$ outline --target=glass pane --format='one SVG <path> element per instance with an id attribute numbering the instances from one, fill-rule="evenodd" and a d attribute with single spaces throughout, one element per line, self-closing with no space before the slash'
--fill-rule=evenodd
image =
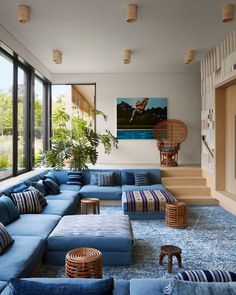
<path id="1" fill-rule="evenodd" d="M 40 80 L 36 78 L 35 81 L 35 92 L 34 113 L 34 137 L 35 135 L 34 142 L 34 159 L 36 165 L 39 161 L 40 161 L 43 150 L 43 84 Z"/>
<path id="2" fill-rule="evenodd" d="M 1 113 L 0 120 L 0 178 L 3 178 L 12 175 L 13 171 L 13 110 L 13 63 L 9 60 L 2 54 L 0 52 L 0 115 Z"/>
<path id="3" fill-rule="evenodd" d="M 18 171 L 26 169 L 26 162 L 27 148 L 26 144 L 27 129 L 26 131 L 27 125 L 27 75 L 22 69 L 18 68 Z"/>

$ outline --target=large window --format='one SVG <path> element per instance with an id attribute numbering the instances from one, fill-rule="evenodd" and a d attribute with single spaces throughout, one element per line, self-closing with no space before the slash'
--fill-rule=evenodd
<path id="1" fill-rule="evenodd" d="M 49 147 L 49 139 L 50 127 L 49 129 L 50 115 L 50 83 L 38 73 L 20 57 L 0 42 L 0 180 L 32 169 L 35 165 L 35 163 L 40 161 L 40 157 L 45 150 Z"/>
<path id="2" fill-rule="evenodd" d="M 5 56 L 0 52 L 0 179 L 7 177 L 13 174 L 13 63 L 10 59 Z"/>

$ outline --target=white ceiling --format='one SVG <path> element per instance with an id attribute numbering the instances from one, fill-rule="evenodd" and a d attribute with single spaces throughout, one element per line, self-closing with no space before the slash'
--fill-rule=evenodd
<path id="1" fill-rule="evenodd" d="M 235 21 L 228 24 L 221 23 L 220 15 L 222 6 L 229 2 L 225 0 L 137 0 L 131 1 L 117 0 L 0 0 L 0 23 L 22 43 L 36 57 L 53 73 L 194 73 L 199 72 L 200 68 L 198 61 L 228 33 L 234 29 Z M 31 8 L 31 21 L 25 25 L 17 22 L 17 4 L 28 4 Z M 139 4 L 139 12 L 138 21 L 131 23 L 125 22 L 125 7 L 129 2 Z M 183 61 L 183 54 L 186 49 L 193 49 L 197 50 L 196 61 L 193 65 L 185 65 Z M 63 55 L 63 64 L 55 65 L 52 61 L 52 49 L 60 49 Z M 126 65 L 122 63 L 122 52 L 125 48 L 133 51 L 131 64 Z"/>

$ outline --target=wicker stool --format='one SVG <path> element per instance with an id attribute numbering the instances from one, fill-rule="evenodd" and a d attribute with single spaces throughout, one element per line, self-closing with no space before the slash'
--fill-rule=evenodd
<path id="1" fill-rule="evenodd" d="M 176 257 L 178 261 L 178 265 L 181 269 L 182 265 L 182 261 L 181 254 L 182 251 L 181 248 L 178 247 L 173 245 L 163 245 L 165 246 L 161 246 L 160 254 L 159 259 L 159 264 L 161 265 L 163 264 L 163 260 L 164 256 L 168 255 L 168 273 L 172 273 L 172 266 L 173 256 L 177 256 Z"/>
<path id="2" fill-rule="evenodd" d="M 183 202 L 168 202 L 170 203 L 166 203 L 166 218 L 165 216 L 166 225 L 170 227 L 183 228 L 187 227 L 188 226 L 187 215 L 187 207 L 185 203 Z"/>
<path id="3" fill-rule="evenodd" d="M 92 214 L 100 214 L 100 200 L 96 198 L 86 198 L 81 200 L 81 214 L 90 214 L 88 213 L 92 212 Z"/>
<path id="4" fill-rule="evenodd" d="M 92 248 L 77 248 L 68 252 L 66 256 L 65 263 L 65 277 L 70 278 L 102 278 L 102 253 L 96 249 Z"/>

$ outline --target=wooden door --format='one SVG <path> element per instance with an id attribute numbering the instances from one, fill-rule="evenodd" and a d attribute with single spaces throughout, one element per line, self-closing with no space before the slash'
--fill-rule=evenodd
<path id="1" fill-rule="evenodd" d="M 226 89 L 225 102 L 225 190 L 233 194 L 236 194 L 236 85 L 232 85 Z"/>

